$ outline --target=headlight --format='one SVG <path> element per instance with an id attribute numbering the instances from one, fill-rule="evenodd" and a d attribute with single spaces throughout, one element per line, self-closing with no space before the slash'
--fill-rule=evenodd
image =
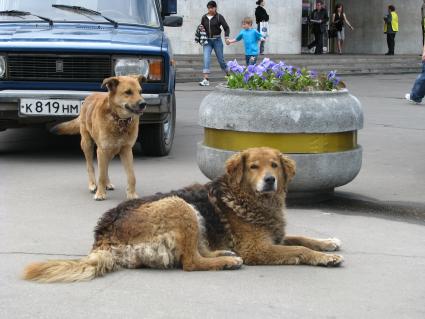
<path id="1" fill-rule="evenodd" d="M 134 57 L 136 58 L 128 57 L 114 58 L 114 71 L 115 75 L 119 76 L 130 75 L 142 75 L 146 77 L 148 81 L 162 81 L 163 77 L 163 65 L 162 58 L 142 58 Z"/>
<path id="2" fill-rule="evenodd" d="M 0 56 L 0 78 L 3 78 L 6 72 L 6 64 L 4 56 Z"/>

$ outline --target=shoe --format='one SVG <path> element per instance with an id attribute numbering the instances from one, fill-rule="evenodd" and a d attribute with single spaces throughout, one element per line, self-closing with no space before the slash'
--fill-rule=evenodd
<path id="1" fill-rule="evenodd" d="M 421 103 L 413 100 L 412 100 L 409 93 L 407 93 L 406 95 L 405 93 L 405 98 L 409 103 L 417 105 Z"/>
<path id="2" fill-rule="evenodd" d="M 210 83 L 207 79 L 203 79 L 200 83 L 199 81 L 199 85 L 202 86 L 209 86 L 210 84 Z"/>

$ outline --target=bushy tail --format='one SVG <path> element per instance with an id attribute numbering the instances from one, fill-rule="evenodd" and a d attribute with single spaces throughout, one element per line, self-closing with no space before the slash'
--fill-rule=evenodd
<path id="1" fill-rule="evenodd" d="M 80 133 L 80 121 L 78 116 L 77 118 L 70 121 L 64 122 L 54 126 L 50 129 L 50 132 L 54 134 L 61 135 L 76 135 Z"/>
<path id="2" fill-rule="evenodd" d="M 114 258 L 111 252 L 104 250 L 99 250 L 91 253 L 86 257 L 76 260 L 50 260 L 45 262 L 33 263 L 26 267 L 23 274 L 23 279 L 44 283 L 61 282 L 66 282 L 87 281 L 103 275 L 108 272 L 114 271 L 118 268 Z"/>

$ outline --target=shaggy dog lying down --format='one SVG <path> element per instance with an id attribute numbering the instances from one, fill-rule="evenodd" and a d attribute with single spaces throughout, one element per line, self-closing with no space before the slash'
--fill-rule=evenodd
<path id="1" fill-rule="evenodd" d="M 89 256 L 76 260 L 53 260 L 29 265 L 24 272 L 24 279 L 42 282 L 67 282 L 89 280 L 120 268 L 140 268 L 144 267 L 163 268 L 182 267 L 185 271 L 237 269 L 244 263 L 250 265 L 292 265 L 301 264 L 327 266 L 339 266 L 343 260 L 342 256 L 320 252 L 339 250 L 340 244 L 339 239 L 315 239 L 297 236 L 285 236 L 285 200 L 287 185 L 295 173 L 295 162 L 275 149 L 266 148 L 253 148 L 234 155 L 226 163 L 226 174 L 205 185 L 195 185 L 165 194 L 126 201 L 105 213 L 100 219 L 95 229 L 95 241 Z"/>

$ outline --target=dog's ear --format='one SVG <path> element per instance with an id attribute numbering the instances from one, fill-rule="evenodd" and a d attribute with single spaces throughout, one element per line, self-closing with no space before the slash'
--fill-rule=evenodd
<path id="1" fill-rule="evenodd" d="M 107 88 L 109 92 L 114 92 L 116 89 L 119 83 L 119 79 L 116 77 L 111 77 L 104 79 L 104 80 L 102 84 L 102 88 L 106 87 Z"/>
<path id="2" fill-rule="evenodd" d="M 226 172 L 228 176 L 230 176 L 231 180 L 235 182 L 236 184 L 240 184 L 241 183 L 244 171 L 245 161 L 245 156 L 244 154 L 240 152 L 233 155 L 226 161 Z"/>
<path id="3" fill-rule="evenodd" d="M 136 75 L 136 78 L 140 84 L 142 84 L 146 82 L 147 80 L 147 78 L 146 77 L 142 75 L 138 75 L 137 77 Z"/>
<path id="4" fill-rule="evenodd" d="M 280 155 L 280 159 L 282 167 L 284 177 L 285 181 L 285 191 L 287 187 L 287 185 L 292 179 L 295 175 L 296 169 L 296 164 L 294 160 L 290 159 L 287 155 L 281 154 Z"/>

